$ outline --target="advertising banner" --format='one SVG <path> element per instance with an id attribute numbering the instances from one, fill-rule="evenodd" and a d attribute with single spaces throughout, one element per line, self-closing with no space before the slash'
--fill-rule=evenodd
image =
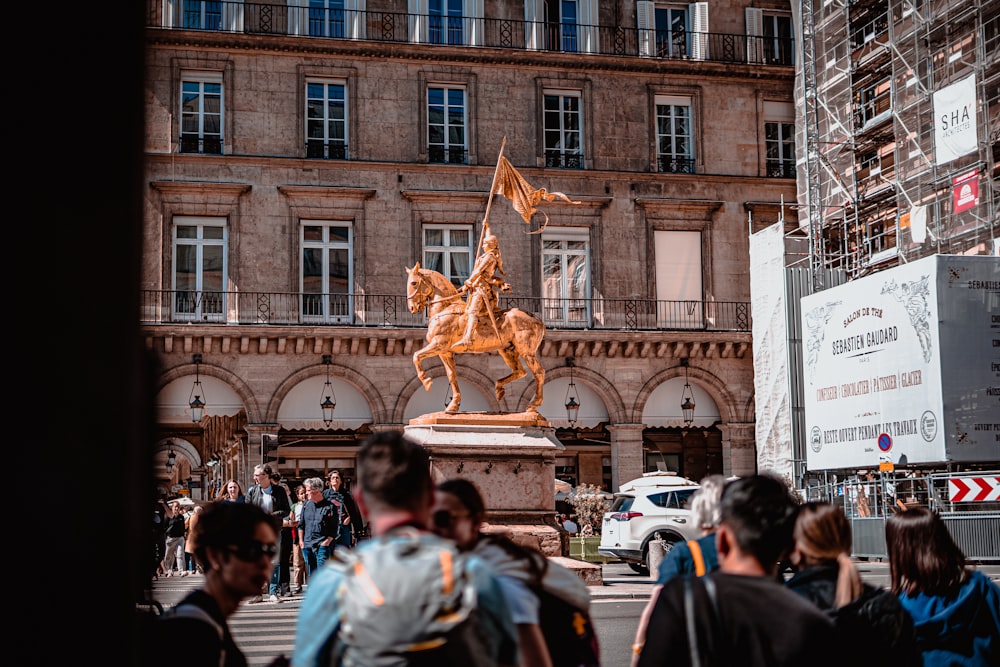
<path id="1" fill-rule="evenodd" d="M 975 75 L 970 75 L 964 79 L 935 92 L 933 96 L 936 160 L 936 165 L 941 165 L 978 149 L 976 110 Z"/>
<path id="2" fill-rule="evenodd" d="M 994 258 L 935 255 L 802 298 L 804 396 L 808 469 L 815 470 L 905 465 L 1000 459 L 1000 261 Z"/>
<path id="3" fill-rule="evenodd" d="M 959 213 L 979 205 L 978 177 L 978 170 L 972 170 L 953 179 L 953 212 Z"/>

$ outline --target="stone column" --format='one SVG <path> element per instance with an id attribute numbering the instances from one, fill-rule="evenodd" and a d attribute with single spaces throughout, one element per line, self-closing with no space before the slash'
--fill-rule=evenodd
<path id="1" fill-rule="evenodd" d="M 264 436 L 270 436 L 276 439 L 280 428 L 279 424 L 258 423 L 248 424 L 243 427 L 247 433 L 247 455 L 246 466 L 243 472 L 245 479 L 241 482 L 245 490 L 254 483 L 252 476 L 253 468 L 258 464 L 262 463 Z"/>
<path id="2" fill-rule="evenodd" d="M 644 459 L 642 443 L 644 426 L 640 424 L 619 424 L 607 427 L 611 437 L 612 491 L 617 491 L 622 483 L 640 477 L 644 471 Z"/>
<path id="3" fill-rule="evenodd" d="M 723 474 L 727 476 L 743 476 L 755 474 L 757 469 L 755 438 L 755 424 L 751 422 L 728 422 L 717 426 L 723 435 Z"/>

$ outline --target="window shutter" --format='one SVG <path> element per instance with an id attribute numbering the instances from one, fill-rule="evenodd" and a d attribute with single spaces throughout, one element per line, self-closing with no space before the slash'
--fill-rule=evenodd
<path id="1" fill-rule="evenodd" d="M 583 0 L 579 3 L 580 15 L 578 18 L 578 32 L 581 44 L 581 50 L 586 53 L 595 53 L 599 52 L 599 21 L 598 4 L 597 0 Z"/>
<path id="2" fill-rule="evenodd" d="M 709 15 L 708 2 L 696 2 L 689 5 L 689 11 L 691 18 L 692 28 L 692 58 L 699 60 L 708 60 L 709 24 Z"/>
<path id="3" fill-rule="evenodd" d="M 162 13 L 163 11 L 162 19 L 163 27 L 172 28 L 181 26 L 179 13 L 180 11 L 180 0 L 163 0 Z"/>
<path id="4" fill-rule="evenodd" d="M 747 63 L 763 63 L 763 42 L 761 36 L 763 33 L 763 9 L 749 7 L 745 8 L 747 44 Z"/>
<path id="5" fill-rule="evenodd" d="M 224 29 L 231 32 L 244 32 L 244 13 L 243 0 L 238 0 L 234 2 L 227 2 L 223 3 L 223 17 L 222 17 Z"/>
<path id="6" fill-rule="evenodd" d="M 345 0 L 345 10 L 347 14 L 348 21 L 347 34 L 351 39 L 362 39 L 366 38 L 365 14 L 366 8 L 366 0 Z M 306 3 L 309 0 L 301 0 Z"/>
<path id="7" fill-rule="evenodd" d="M 655 3 L 650 1 L 641 0 L 637 2 L 637 23 L 639 52 L 641 56 L 650 57 L 654 56 L 655 42 Z"/>
<path id="8" fill-rule="evenodd" d="M 542 4 L 543 0 L 525 0 L 525 14 L 526 48 L 532 50 L 537 50 L 541 48 L 543 44 L 543 38 L 544 24 L 542 20 L 544 13 Z"/>
<path id="9" fill-rule="evenodd" d="M 482 46 L 484 43 L 484 0 L 463 0 L 464 31 L 466 44 L 472 46 Z"/>
<path id="10" fill-rule="evenodd" d="M 427 27 L 428 5 L 427 0 L 408 0 L 409 28 L 409 40 L 414 43 L 427 42 Z"/>
<path id="11" fill-rule="evenodd" d="M 293 35 L 303 35 L 305 31 L 303 17 L 307 11 L 303 6 L 307 0 L 286 0 L 288 11 L 288 34 Z"/>

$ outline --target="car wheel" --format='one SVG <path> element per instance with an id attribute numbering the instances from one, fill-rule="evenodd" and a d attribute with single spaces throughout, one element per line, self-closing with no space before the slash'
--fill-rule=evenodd
<path id="1" fill-rule="evenodd" d="M 644 575 L 648 575 L 649 571 L 646 565 L 639 563 L 627 562 L 628 567 L 638 574 Z"/>

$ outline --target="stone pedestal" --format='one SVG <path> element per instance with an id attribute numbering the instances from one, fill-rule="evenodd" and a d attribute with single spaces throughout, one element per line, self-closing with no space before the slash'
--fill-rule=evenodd
<path id="1" fill-rule="evenodd" d="M 435 483 L 458 477 L 467 479 L 475 484 L 483 496 L 487 509 L 485 532 L 506 532 L 516 541 L 538 549 L 547 556 L 563 556 L 559 531 L 555 525 L 554 467 L 556 454 L 564 449 L 547 421 L 535 413 L 449 413 L 439 412 L 412 419 L 405 429 L 406 435 L 430 450 L 432 473 Z"/>

